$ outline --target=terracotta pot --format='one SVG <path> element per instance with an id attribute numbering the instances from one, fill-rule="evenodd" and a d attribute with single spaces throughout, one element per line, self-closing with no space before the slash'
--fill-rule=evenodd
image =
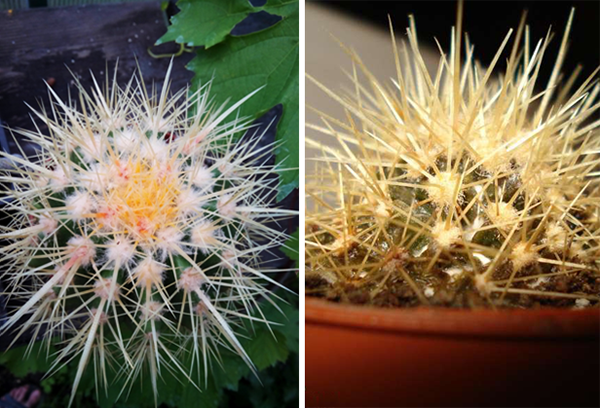
<path id="1" fill-rule="evenodd" d="M 488 310 L 416 309 L 380 309 L 337 304 L 317 299 L 306 298 L 306 402 L 308 407 L 323 406 L 398 406 L 405 407 L 428 406 L 479 406 L 559 406 L 572 407 L 600 405 L 600 309 L 571 310 L 551 309 L 498 311 Z"/>

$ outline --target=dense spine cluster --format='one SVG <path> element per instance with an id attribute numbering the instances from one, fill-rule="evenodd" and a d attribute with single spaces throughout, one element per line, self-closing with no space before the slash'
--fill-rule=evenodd
<path id="1" fill-rule="evenodd" d="M 390 88 L 379 83 L 356 54 L 349 50 L 356 70 L 349 75 L 355 91 L 339 95 L 313 80 L 325 92 L 340 103 L 348 113 L 346 122 L 322 114 L 323 125 L 310 125 L 333 143 L 308 139 L 308 146 L 319 150 L 314 174 L 307 176 L 306 265 L 310 293 L 340 298 L 349 290 L 361 289 L 360 302 L 373 301 L 380 295 L 410 298 L 404 304 L 432 304 L 514 306 L 536 299 L 562 300 L 562 304 L 584 306 L 600 301 L 600 121 L 598 115 L 600 86 L 595 72 L 574 90 L 577 72 L 565 77 L 561 74 L 573 12 L 569 18 L 552 74 L 543 92 L 536 91 L 536 80 L 552 34 L 532 45 L 524 18 L 516 33 L 508 32 L 489 68 L 483 68 L 474 60 L 474 47 L 466 38 L 462 56 L 461 10 L 448 56 L 442 52 L 437 72 L 429 73 L 419 49 L 413 16 L 407 32 L 409 46 L 399 51 L 393 36 L 397 73 Z M 515 37 L 504 73 L 496 72 L 495 67 L 514 33 Z"/>
<path id="2" fill-rule="evenodd" d="M 74 358 L 79 360 L 71 401 L 86 366 L 93 360 L 97 381 L 109 386 L 108 365 L 130 384 L 143 372 L 149 372 L 155 394 L 161 370 L 180 372 L 180 377 L 199 386 L 207 379 L 212 360 L 219 359 L 219 349 L 224 346 L 238 354 L 252 369 L 253 365 L 235 333 L 245 321 L 269 322 L 261 315 L 259 301 L 273 302 L 272 286 L 279 285 L 262 260 L 260 254 L 281 246 L 287 238 L 276 223 L 293 212 L 274 207 L 278 169 L 269 164 L 274 144 L 264 143 L 247 118 L 228 119 L 257 90 L 231 106 L 216 106 L 209 95 L 210 83 L 188 97 L 188 89 L 169 95 L 169 73 L 161 91 L 148 93 L 143 79 L 135 77 L 122 89 L 115 82 L 103 92 L 97 84 L 90 94 L 79 85 L 79 110 L 70 102 L 64 102 L 50 89 L 54 101 L 50 113 L 36 112 L 37 117 L 49 128 L 50 138 L 36 132 L 24 132 L 24 136 L 41 147 L 35 161 L 4 155 L 16 165 L 0 174 L 0 181 L 13 187 L 4 193 L 11 218 L 0 235 L 7 243 L 1 250 L 9 304 L 20 304 L 0 327 L 17 338 L 27 333 L 52 343 L 61 342 L 54 360 L 55 370 Z M 184 366 L 183 360 L 194 362 Z M 242 143 L 236 142 L 245 133 Z"/>

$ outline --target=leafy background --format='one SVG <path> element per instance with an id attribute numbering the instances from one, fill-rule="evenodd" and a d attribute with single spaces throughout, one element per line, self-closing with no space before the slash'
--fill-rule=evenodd
<path id="1" fill-rule="evenodd" d="M 156 44 L 172 41 L 191 47 L 197 47 L 195 56 L 187 66 L 194 74 L 191 91 L 212 80 L 211 91 L 217 105 L 230 100 L 238 100 L 257 88 L 263 89 L 241 107 L 240 115 L 258 118 L 277 105 L 282 105 L 282 114 L 278 121 L 276 137 L 278 144 L 275 156 L 276 165 L 285 170 L 280 173 L 280 186 L 277 197 L 280 202 L 298 187 L 299 105 L 299 1 L 270 0 L 260 6 L 256 0 L 251 3 L 246 0 L 180 0 L 177 5 L 181 11 L 173 17 L 167 32 Z M 207 386 L 200 391 L 163 369 L 157 405 L 164 407 L 197 407 L 210 408 L 233 407 L 298 407 L 299 362 L 298 357 L 299 337 L 298 284 L 297 276 L 289 276 L 284 283 L 291 291 L 278 290 L 280 311 L 268 304 L 262 307 L 265 318 L 278 324 L 270 326 L 255 324 L 245 328 L 248 338 L 242 342 L 246 350 L 260 372 L 257 379 L 240 358 L 227 351 L 222 351 L 223 367 L 214 364 Z M 49 378 L 43 378 L 43 374 L 49 370 L 50 364 L 44 357 L 45 351 L 37 344 L 27 358 L 23 358 L 24 346 L 10 350 L 0 356 L 0 378 L 17 377 L 20 383 L 41 384 L 44 394 L 40 407 L 67 407 L 75 370 L 69 364 Z M 118 378 L 106 393 L 97 393 L 92 369 L 88 369 L 79 387 L 74 406 L 129 407 L 154 407 L 155 403 L 149 381 L 134 383 L 128 396 L 113 404 L 124 380 Z M 298 261 L 298 230 L 288 241 L 283 251 L 292 260 Z"/>
<path id="2" fill-rule="evenodd" d="M 289 171 L 281 173 L 281 186 L 278 198 L 282 199 L 298 186 L 299 144 L 299 1 L 281 0 L 269 0 L 264 6 L 254 7 L 246 0 L 181 0 L 176 4 L 182 11 L 171 19 L 172 24 L 165 35 L 158 40 L 157 44 L 172 40 L 190 46 L 202 46 L 187 67 L 195 73 L 192 84 L 193 89 L 212 80 L 211 91 L 221 103 L 227 99 L 238 100 L 255 90 L 264 87 L 261 91 L 242 106 L 241 111 L 242 116 L 259 116 L 278 104 L 283 104 L 283 114 L 277 127 L 277 139 L 280 144 L 276 153 L 276 163 Z M 282 17 L 279 21 L 266 29 L 243 35 L 232 35 L 235 26 L 244 22 L 252 14 L 268 15 Z"/>

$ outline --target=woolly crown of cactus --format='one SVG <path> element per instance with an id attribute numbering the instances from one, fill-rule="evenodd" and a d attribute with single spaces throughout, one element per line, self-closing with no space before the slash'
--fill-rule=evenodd
<path id="1" fill-rule="evenodd" d="M 125 87 L 119 87 L 115 81 L 103 91 L 94 78 L 95 88 L 89 93 L 78 83 L 79 110 L 72 101 L 64 102 L 49 88 L 53 101 L 51 112 L 34 112 L 49 129 L 50 138 L 38 132 L 22 132 L 24 136 L 41 147 L 37 158 L 33 161 L 3 154 L 16 165 L 0 174 L 0 181 L 13 187 L 2 193 L 8 198 L 5 210 L 12 215 L 0 238 L 9 242 L 1 250 L 11 304 L 22 304 L 10 313 L 1 330 L 18 338 L 26 333 L 54 344 L 57 337 L 62 341 L 54 356 L 54 371 L 73 359 L 79 358 L 71 402 L 88 362 L 93 359 L 97 381 L 108 387 L 107 363 L 131 384 L 142 372 L 149 372 L 155 395 L 161 370 L 176 372 L 199 388 L 202 376 L 207 381 L 211 358 L 220 359 L 219 346 L 235 351 L 254 371 L 253 364 L 240 343 L 236 330 L 245 321 L 269 322 L 261 315 L 258 299 L 274 300 L 269 288 L 279 285 L 261 259 L 261 254 L 282 245 L 287 237 L 276 222 L 293 212 L 274 207 L 278 169 L 268 163 L 274 144 L 264 143 L 248 117 L 225 121 L 258 89 L 232 105 L 216 106 L 209 94 L 210 83 L 189 96 L 186 88 L 171 96 L 169 92 L 170 67 L 161 91 L 148 92 L 141 75 L 135 75 Z M 184 353 L 195 362 L 187 370 L 180 361 Z M 236 142 L 244 132 L 243 142 Z"/>
<path id="2" fill-rule="evenodd" d="M 522 306 L 533 302 L 583 306 L 598 303 L 600 291 L 600 130 L 597 70 L 574 90 L 578 70 L 564 77 L 561 73 L 574 13 L 570 14 L 550 78 L 541 93 L 535 89 L 539 71 L 550 43 L 551 33 L 533 45 L 524 17 L 516 32 L 509 30 L 489 67 L 483 68 L 475 61 L 474 46 L 462 34 L 462 2 L 448 55 L 441 51 L 437 72 L 429 74 L 418 45 L 414 19 L 411 15 L 407 34 L 409 46 L 399 49 L 391 32 L 397 73 L 390 86 L 381 85 L 356 53 L 348 49 L 354 69 L 349 75 L 353 90 L 340 95 L 311 78 L 323 91 L 342 105 L 347 113 L 346 122 L 320 113 L 322 124 L 308 125 L 328 142 L 310 138 L 306 145 L 318 151 L 314 173 L 307 177 L 306 260 L 308 293 L 347 301 L 400 304 L 407 305 L 446 304 L 464 306 Z M 497 72 L 496 65 L 510 47 L 505 72 Z"/>

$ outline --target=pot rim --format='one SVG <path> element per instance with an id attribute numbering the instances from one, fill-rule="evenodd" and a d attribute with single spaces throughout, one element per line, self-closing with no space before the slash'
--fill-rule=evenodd
<path id="1" fill-rule="evenodd" d="M 365 331 L 382 331 L 415 335 L 436 335 L 481 337 L 532 338 L 550 339 L 554 338 L 587 339 L 600 340 L 600 308 L 576 309 L 550 308 L 528 309 L 505 309 L 501 310 L 481 309 L 456 309 L 420 307 L 414 308 L 399 308 L 391 309 L 335 303 L 321 299 L 305 297 L 305 324 L 325 326 L 336 326 L 342 328 Z"/>

